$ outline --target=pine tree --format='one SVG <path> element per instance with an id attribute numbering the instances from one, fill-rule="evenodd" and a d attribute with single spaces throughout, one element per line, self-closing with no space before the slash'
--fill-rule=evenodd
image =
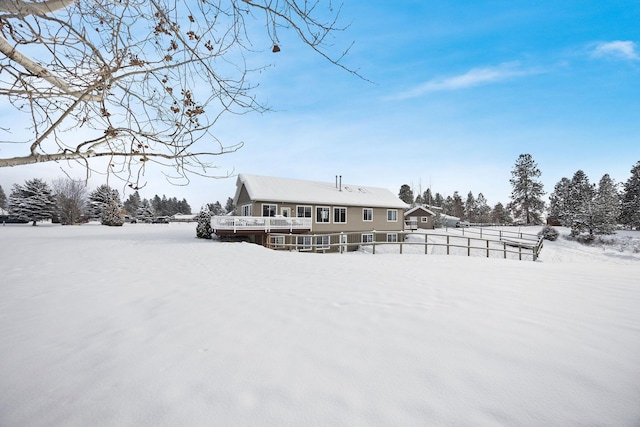
<path id="1" fill-rule="evenodd" d="M 620 212 L 619 195 L 614 180 L 606 173 L 599 182 L 594 201 L 594 215 L 596 234 L 611 234 L 615 231 Z"/>
<path id="2" fill-rule="evenodd" d="M 7 198 L 5 193 L 1 185 L 0 186 L 0 209 L 2 209 L 6 210 L 7 208 Z"/>
<path id="3" fill-rule="evenodd" d="M 517 218 L 520 218 L 526 225 L 534 225 L 541 224 L 542 220 L 541 216 L 544 209 L 544 202 L 541 197 L 544 195 L 543 184 L 537 179 L 542 175 L 530 154 L 521 154 L 517 160 L 511 173 L 513 177 L 509 180 L 512 186 L 511 201 L 511 206 Z"/>
<path id="4" fill-rule="evenodd" d="M 235 214 L 235 206 L 233 198 L 230 197 L 229 196 L 225 205 L 225 210 L 226 214 Z"/>
<path id="5" fill-rule="evenodd" d="M 398 196 L 401 200 L 410 205 L 412 205 L 414 200 L 413 191 L 412 191 L 410 186 L 406 184 L 403 184 L 400 189 L 399 192 Z"/>
<path id="6" fill-rule="evenodd" d="M 111 226 L 122 226 L 124 222 L 124 217 L 122 214 L 122 208 L 120 205 L 119 201 L 114 198 L 111 198 L 104 209 L 101 217 L 101 221 L 102 225 Z"/>
<path id="7" fill-rule="evenodd" d="M 211 213 L 209 209 L 208 205 L 204 205 L 201 210 L 198 216 L 198 221 L 196 230 L 196 234 L 197 238 L 211 239 L 212 237 L 213 230 L 211 226 Z"/>
<path id="8" fill-rule="evenodd" d="M 460 195 L 459 195 L 458 191 L 455 191 L 452 200 L 451 211 L 451 215 L 460 219 L 464 218 L 465 212 L 465 207 Z"/>
<path id="9" fill-rule="evenodd" d="M 471 191 L 469 191 L 464 207 L 464 215 L 463 219 L 465 219 L 470 222 L 478 222 L 478 211 L 475 197 Z"/>
<path id="10" fill-rule="evenodd" d="M 51 218 L 55 211 L 56 207 L 55 198 L 51 189 L 47 183 L 40 179 L 27 180 L 23 186 L 14 183 L 9 200 L 9 213 L 13 216 L 31 221 L 33 226 L 39 221 Z"/>
<path id="11" fill-rule="evenodd" d="M 108 185 L 104 184 L 96 188 L 89 196 L 89 200 L 87 208 L 87 214 L 89 218 L 97 219 L 101 219 L 104 211 L 112 199 L 117 201 L 117 205 L 121 205 L 118 191 L 115 189 L 111 189 Z"/>
<path id="12" fill-rule="evenodd" d="M 570 203 L 570 192 L 571 182 L 568 178 L 564 177 L 554 186 L 554 191 L 549 198 L 550 202 L 549 213 L 550 217 L 559 221 L 561 225 L 569 227 L 571 224 L 572 219 L 568 211 L 568 207 Z"/>
<path id="13" fill-rule="evenodd" d="M 631 228 L 640 229 L 640 161 L 638 161 L 631 170 L 631 175 L 625 184 L 621 202 L 621 213 L 620 217 L 621 223 Z"/>
<path id="14" fill-rule="evenodd" d="M 211 216 L 221 216 L 225 214 L 225 212 L 220 202 L 216 200 L 216 202 L 212 204 L 208 204 L 207 207 L 209 210 Z"/>
<path id="15" fill-rule="evenodd" d="M 153 209 L 149 200 L 145 198 L 141 202 L 136 213 L 138 221 L 150 223 L 154 217 L 154 213 Z"/>
<path id="16" fill-rule="evenodd" d="M 505 208 L 502 203 L 498 202 L 494 207 L 491 212 L 491 221 L 496 224 L 509 224 L 513 221 L 509 213 L 509 210 Z"/>
<path id="17" fill-rule="evenodd" d="M 183 198 L 182 201 L 178 202 L 178 212 L 184 214 L 191 214 L 192 212 L 191 208 L 189 204 L 186 199 Z"/>
<path id="18" fill-rule="evenodd" d="M 432 202 L 433 207 L 434 206 L 441 207 L 443 206 L 444 199 L 443 196 L 439 193 L 436 193 Z M 428 200 L 427 203 L 429 203 Z"/>
<path id="19" fill-rule="evenodd" d="M 475 201 L 478 214 L 478 222 L 483 223 L 481 224 L 486 224 L 491 222 L 491 209 L 488 204 L 487 200 L 484 196 L 483 193 L 479 193 Z"/>
<path id="20" fill-rule="evenodd" d="M 595 186 L 590 183 L 588 177 L 582 170 L 578 170 L 574 175 L 571 181 L 569 189 L 569 193 L 566 205 L 566 211 L 571 225 L 571 234 L 575 236 L 583 232 L 587 231 L 590 236 L 593 236 L 595 230 L 594 211 L 593 203 L 595 190 Z"/>
<path id="21" fill-rule="evenodd" d="M 141 202 L 141 198 L 137 190 L 132 194 L 131 194 L 123 204 L 124 208 L 129 215 L 136 216 L 136 214 Z"/>
<path id="22" fill-rule="evenodd" d="M 418 194 L 416 197 L 414 204 L 416 206 L 421 206 L 425 204 L 425 200 L 422 195 Z"/>

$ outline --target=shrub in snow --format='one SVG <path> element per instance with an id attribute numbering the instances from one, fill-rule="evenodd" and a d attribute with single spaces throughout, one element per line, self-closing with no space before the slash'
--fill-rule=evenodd
<path id="1" fill-rule="evenodd" d="M 213 230 L 211 226 L 211 213 L 208 206 L 206 205 L 202 207 L 198 216 L 198 221 L 196 230 L 196 234 L 197 238 L 211 239 L 212 237 Z"/>
<path id="2" fill-rule="evenodd" d="M 111 199 L 105 207 L 101 217 L 101 224 L 109 226 L 122 226 L 124 222 L 124 217 L 121 212 L 121 207 L 117 200 Z"/>
<path id="3" fill-rule="evenodd" d="M 554 227 L 549 226 L 545 226 L 537 235 L 542 237 L 546 240 L 554 241 L 558 239 L 559 233 Z"/>

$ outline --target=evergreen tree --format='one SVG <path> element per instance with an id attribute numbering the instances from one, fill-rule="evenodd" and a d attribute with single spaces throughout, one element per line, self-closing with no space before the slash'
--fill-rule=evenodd
<path id="1" fill-rule="evenodd" d="M 574 175 L 571 181 L 569 189 L 569 196 L 566 205 L 566 214 L 570 220 L 571 234 L 575 236 L 585 231 L 591 236 L 594 235 L 595 227 L 593 203 L 595 190 L 595 186 L 590 183 L 588 178 L 584 171 L 578 170 Z"/>
<path id="2" fill-rule="evenodd" d="M 464 208 L 464 215 L 463 219 L 465 219 L 470 222 L 478 222 L 478 212 L 476 203 L 476 199 L 474 198 L 473 193 L 469 191 L 466 202 Z"/>
<path id="3" fill-rule="evenodd" d="M 491 223 L 491 209 L 488 204 L 487 200 L 484 196 L 483 193 L 479 193 L 475 201 L 478 214 L 478 218 L 477 222 L 484 224 Z"/>
<path id="4" fill-rule="evenodd" d="M 412 191 L 410 186 L 406 184 L 403 184 L 400 189 L 399 192 L 398 196 L 401 200 L 410 205 L 412 205 L 414 200 L 413 191 Z"/>
<path id="5" fill-rule="evenodd" d="M 149 200 L 145 198 L 141 202 L 139 206 L 136 214 L 139 221 L 144 222 L 151 222 L 154 217 L 154 213 L 153 209 Z"/>
<path id="6" fill-rule="evenodd" d="M 442 207 L 444 202 L 444 198 L 443 197 L 440 193 L 436 193 L 432 202 L 432 204 L 433 206 Z M 428 200 L 427 203 L 429 203 Z"/>
<path id="7" fill-rule="evenodd" d="M 425 201 L 422 195 L 418 194 L 416 197 L 414 204 L 416 206 L 423 206 L 425 203 Z"/>
<path id="8" fill-rule="evenodd" d="M 225 205 L 225 210 L 226 214 L 235 214 L 235 206 L 233 198 L 230 197 L 229 196 Z"/>
<path id="9" fill-rule="evenodd" d="M 620 217 L 621 223 L 631 228 L 640 229 L 640 161 L 638 161 L 631 170 L 631 175 L 623 186 L 624 188 L 621 203 L 621 212 Z"/>
<path id="10" fill-rule="evenodd" d="M 429 205 L 433 204 L 433 197 L 430 189 L 428 187 L 428 189 L 424 191 L 423 196 L 422 194 L 423 204 L 425 204 Z"/>
<path id="11" fill-rule="evenodd" d="M 56 208 L 55 198 L 51 189 L 47 183 L 40 179 L 26 180 L 24 185 L 14 184 L 9 199 L 9 213 L 13 216 L 31 221 L 35 227 L 37 221 L 50 219 L 54 213 Z"/>
<path id="12" fill-rule="evenodd" d="M 464 218 L 465 214 L 465 207 L 460 195 L 459 195 L 458 191 L 455 191 L 452 200 L 451 215 L 458 218 Z"/>
<path id="13" fill-rule="evenodd" d="M 491 212 L 491 221 L 496 224 L 509 224 L 513 221 L 509 213 L 509 210 L 505 208 L 502 203 L 498 202 L 494 207 Z"/>
<path id="14" fill-rule="evenodd" d="M 121 205 L 118 191 L 115 189 L 111 189 L 108 185 L 104 184 L 96 188 L 89 196 L 89 200 L 87 208 L 87 214 L 89 218 L 97 219 L 101 219 L 104 211 L 112 199 L 117 201 L 117 205 Z"/>
<path id="15" fill-rule="evenodd" d="M 124 217 L 122 214 L 122 208 L 118 200 L 111 198 L 108 202 L 104 209 L 101 217 L 101 221 L 102 225 L 113 226 L 122 226 L 124 222 Z"/>
<path id="16" fill-rule="evenodd" d="M 443 209 L 443 213 L 450 216 L 453 216 L 453 199 L 451 196 L 447 196 L 445 200 L 444 198 L 441 206 Z"/>
<path id="17" fill-rule="evenodd" d="M 131 194 L 123 204 L 124 208 L 129 215 L 136 216 L 139 207 L 141 202 L 141 198 L 137 190 L 132 194 Z"/>
<path id="18" fill-rule="evenodd" d="M 225 212 L 220 202 L 216 201 L 215 203 L 207 205 L 208 208 L 211 216 L 221 216 L 225 214 Z"/>
<path id="19" fill-rule="evenodd" d="M 564 177 L 554 186 L 554 192 L 549 196 L 550 203 L 549 212 L 549 216 L 559 221 L 561 225 L 569 227 L 571 224 L 572 218 L 569 214 L 568 207 L 570 203 L 570 196 L 571 180 L 565 177 Z"/>
<path id="20" fill-rule="evenodd" d="M 209 209 L 208 205 L 204 205 L 201 210 L 198 216 L 198 220 L 197 224 L 196 233 L 197 238 L 211 239 L 212 237 L 213 230 L 211 226 L 211 213 Z"/>
<path id="21" fill-rule="evenodd" d="M 521 154 L 517 160 L 511 173 L 512 175 L 510 182 L 512 186 L 511 200 L 511 206 L 517 218 L 520 218 L 526 225 L 534 225 L 541 224 L 542 220 L 541 216 L 544 209 L 544 202 L 541 197 L 544 195 L 543 184 L 537 179 L 542 175 L 530 154 Z"/>
<path id="22" fill-rule="evenodd" d="M 184 214 L 191 214 L 192 212 L 191 208 L 189 204 L 186 199 L 183 198 L 182 201 L 178 202 L 178 212 Z"/>
<path id="23" fill-rule="evenodd" d="M 6 210 L 7 208 L 7 198 L 5 193 L 1 185 L 0 186 L 0 208 Z"/>
<path id="24" fill-rule="evenodd" d="M 611 234 L 615 231 L 620 212 L 619 196 L 615 182 L 607 173 L 599 181 L 593 205 L 594 207 L 594 215 L 596 234 Z"/>

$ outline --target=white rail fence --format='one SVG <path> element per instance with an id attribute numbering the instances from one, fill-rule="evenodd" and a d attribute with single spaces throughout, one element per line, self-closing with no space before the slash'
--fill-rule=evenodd
<path id="1" fill-rule="evenodd" d="M 537 235 L 524 233 L 498 230 L 479 230 L 472 231 L 468 228 L 464 231 L 451 233 L 434 231 L 425 233 L 376 231 L 366 232 L 298 235 L 279 233 L 268 233 L 267 246 L 273 249 L 318 252 L 342 252 L 360 250 L 376 254 L 376 252 L 395 253 L 414 253 L 476 256 L 537 261 L 543 246 L 543 239 Z M 393 242 L 387 241 L 388 234 L 397 234 L 398 240 Z M 362 234 L 372 235 L 372 241 L 362 242 Z"/>

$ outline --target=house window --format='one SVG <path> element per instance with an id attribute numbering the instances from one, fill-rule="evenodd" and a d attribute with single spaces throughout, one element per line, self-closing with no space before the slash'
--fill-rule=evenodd
<path id="1" fill-rule="evenodd" d="M 387 242 L 392 243 L 398 242 L 398 237 L 397 233 L 388 233 L 387 236 Z"/>
<path id="2" fill-rule="evenodd" d="M 248 205 L 242 205 L 241 210 L 241 215 L 244 216 L 252 216 L 252 205 L 250 204 L 246 204 Z"/>
<path id="3" fill-rule="evenodd" d="M 310 206 L 297 206 L 296 212 L 297 210 L 297 212 L 296 216 L 300 218 L 311 218 L 312 216 L 312 207 Z"/>
<path id="4" fill-rule="evenodd" d="M 428 222 L 428 217 L 421 217 L 421 222 L 426 223 Z"/>
<path id="5" fill-rule="evenodd" d="M 284 248 L 285 243 L 285 239 L 284 236 L 270 236 L 269 239 L 269 243 L 271 248 L 275 249 L 280 248 Z"/>
<path id="6" fill-rule="evenodd" d="M 373 241 L 373 234 L 362 234 L 362 243 L 372 243 Z"/>
<path id="7" fill-rule="evenodd" d="M 324 250 L 330 248 L 330 236 L 328 235 L 323 235 L 321 236 L 316 236 L 316 249 Z"/>
<path id="8" fill-rule="evenodd" d="M 373 221 L 373 209 L 371 208 L 363 208 L 363 221 L 365 222 L 369 222 Z"/>
<path id="9" fill-rule="evenodd" d="M 316 222 L 319 223 L 329 223 L 330 221 L 330 208 L 328 207 L 316 207 Z"/>
<path id="10" fill-rule="evenodd" d="M 337 207 L 335 208 L 334 209 L 334 223 L 346 223 L 347 221 L 347 209 L 343 207 Z"/>
<path id="11" fill-rule="evenodd" d="M 398 212 L 396 209 L 388 209 L 387 212 L 387 222 L 397 222 L 397 218 Z"/>
<path id="12" fill-rule="evenodd" d="M 275 217 L 277 214 L 277 205 L 273 204 L 262 204 L 262 216 L 265 217 Z"/>
<path id="13" fill-rule="evenodd" d="M 297 239 L 297 249 L 300 251 L 310 251 L 312 247 L 311 248 L 312 242 L 312 237 L 310 236 L 298 236 Z"/>

